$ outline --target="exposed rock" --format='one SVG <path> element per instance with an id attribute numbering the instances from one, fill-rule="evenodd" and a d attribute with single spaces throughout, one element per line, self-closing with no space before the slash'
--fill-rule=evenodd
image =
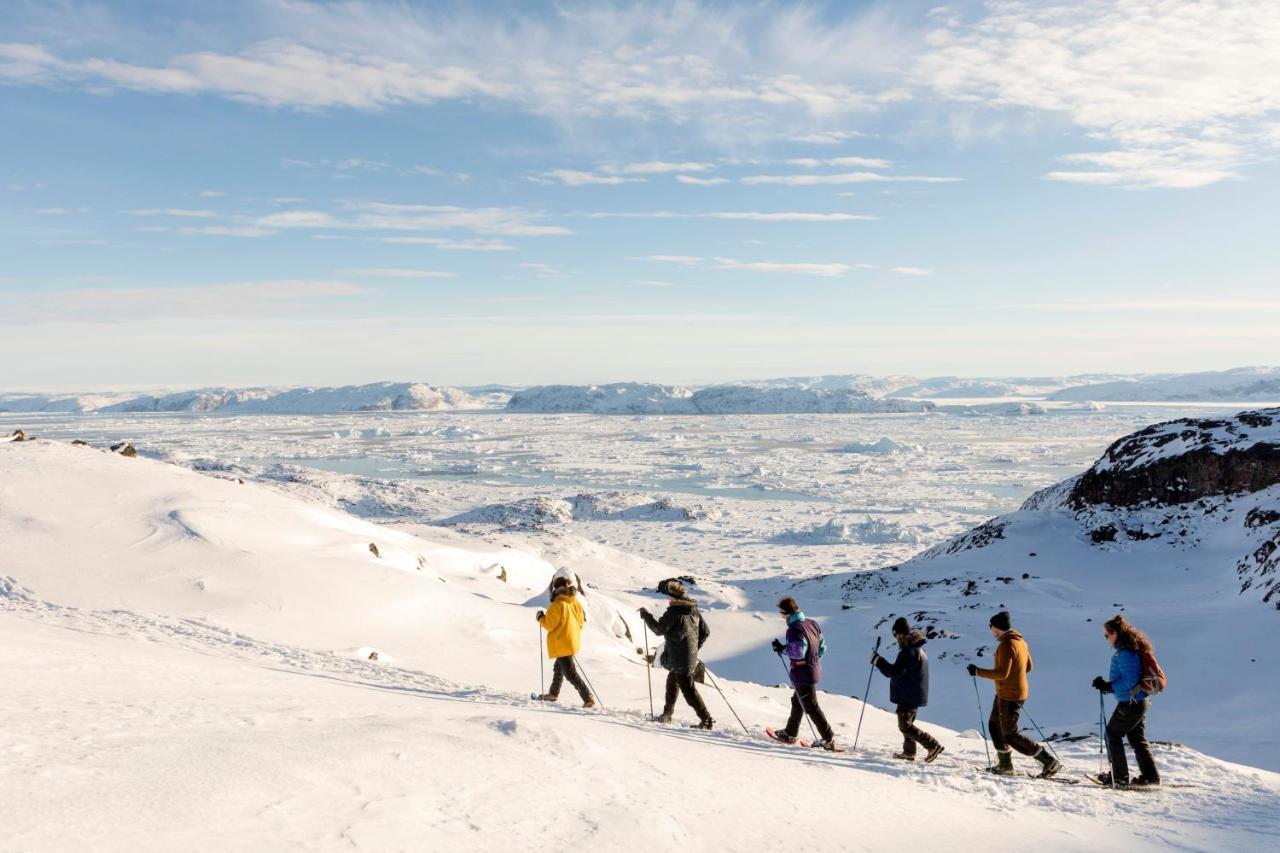
<path id="1" fill-rule="evenodd" d="M 136 450 L 132 444 L 126 441 L 114 445 L 110 447 L 111 452 L 116 453 L 123 456 L 132 458 L 138 455 Z"/>
<path id="2" fill-rule="evenodd" d="M 11 435 L 1 438 L 0 437 L 0 442 L 19 442 L 31 440 L 32 437 L 29 437 L 22 429 L 17 429 Z"/>
<path id="3" fill-rule="evenodd" d="M 71 441 L 72 446 L 86 447 L 90 446 L 88 442 L 78 439 Z"/>
<path id="4" fill-rule="evenodd" d="M 1280 482 L 1280 408 L 1241 413 L 1229 419 L 1187 419 L 1154 425 L 1114 442 L 1095 465 L 1078 478 L 1069 498 L 1075 507 L 1104 505 L 1130 507 L 1146 504 L 1182 504 L 1210 496 L 1256 492 Z"/>
<path id="5" fill-rule="evenodd" d="M 369 543 L 368 548 L 371 554 L 376 558 L 380 558 L 381 556 L 379 549 L 375 543 Z"/>

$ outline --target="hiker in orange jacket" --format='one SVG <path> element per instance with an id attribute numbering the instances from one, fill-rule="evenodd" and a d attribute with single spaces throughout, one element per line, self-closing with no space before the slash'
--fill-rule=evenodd
<path id="1" fill-rule="evenodd" d="M 999 641 L 994 656 L 994 667 L 987 670 L 970 663 L 967 668 L 969 674 L 995 681 L 995 697 L 989 721 L 990 734 L 997 751 L 998 763 L 991 771 L 1003 775 L 1012 775 L 1014 771 L 1010 750 L 1014 749 L 1037 760 L 1042 768 L 1040 776 L 1047 778 L 1059 771 L 1062 765 L 1047 749 L 1021 734 L 1018 724 L 1021 709 L 1029 694 L 1027 676 L 1032 669 L 1032 659 L 1027 644 L 1020 633 L 1012 629 L 1010 613 L 1002 610 L 990 618 L 989 625 L 992 636 Z"/>

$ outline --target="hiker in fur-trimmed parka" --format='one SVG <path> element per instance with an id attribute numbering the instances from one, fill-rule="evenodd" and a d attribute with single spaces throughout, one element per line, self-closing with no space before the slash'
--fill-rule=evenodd
<path id="1" fill-rule="evenodd" d="M 698 652 L 709 636 L 710 632 L 694 601 L 686 595 L 682 584 L 670 580 L 665 588 L 670 600 L 661 618 L 656 620 L 645 608 L 640 608 L 640 615 L 650 630 L 666 639 L 659 664 L 668 670 L 663 712 L 658 721 L 671 722 L 677 692 L 683 695 L 686 701 L 699 717 L 699 727 L 710 729 L 714 723 L 694 684 L 694 675 L 698 668 Z"/>

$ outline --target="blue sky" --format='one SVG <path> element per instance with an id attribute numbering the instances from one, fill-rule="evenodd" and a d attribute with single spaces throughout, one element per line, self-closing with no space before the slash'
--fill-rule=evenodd
<path id="1" fill-rule="evenodd" d="M 16 2 L 0 8 L 0 354 L 3 388 L 81 388 L 355 382 L 394 377 L 449 383 L 644 380 L 699 382 L 806 373 L 891 372 L 1009 375 L 1214 369 L 1278 361 L 1276 152 L 1280 150 L 1280 8 L 1251 2 L 901 3 L 456 4 L 234 0 L 222 4 Z"/>

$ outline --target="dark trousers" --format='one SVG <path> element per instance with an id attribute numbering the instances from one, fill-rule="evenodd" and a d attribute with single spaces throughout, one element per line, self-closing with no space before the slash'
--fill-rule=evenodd
<path id="1" fill-rule="evenodd" d="M 904 737 L 903 754 L 910 756 L 915 756 L 917 743 L 921 745 L 927 752 L 933 749 L 939 744 L 933 737 L 918 728 L 915 724 L 918 708 L 913 706 L 899 705 L 896 710 L 899 730 Z"/>
<path id="2" fill-rule="evenodd" d="M 687 673 L 677 673 L 669 670 L 666 682 L 663 714 L 671 715 L 674 710 L 677 692 L 681 693 L 689 706 L 698 716 L 700 721 L 704 721 L 710 718 L 709 713 L 695 686 L 694 677 Z"/>
<path id="3" fill-rule="evenodd" d="M 989 727 L 992 743 L 998 751 L 1006 751 L 1011 748 L 1025 755 L 1032 756 L 1038 753 L 1040 746 L 1035 742 L 1020 733 L 1018 724 L 1022 702 L 1003 699 L 996 696 L 989 721 Z"/>
<path id="4" fill-rule="evenodd" d="M 549 692 L 551 696 L 558 696 L 564 680 L 568 680 L 571 685 L 576 689 L 584 702 L 591 698 L 591 693 L 578 671 L 573 656 L 555 658 L 553 669 L 553 676 Z"/>
<path id="5" fill-rule="evenodd" d="M 1146 700 L 1139 702 L 1120 702 L 1106 726 L 1109 746 L 1113 779 L 1119 784 L 1128 783 L 1129 773 L 1124 744 L 1126 737 L 1133 750 L 1141 775 L 1150 781 L 1159 781 L 1159 776 L 1145 732 L 1145 716 L 1150 703 Z"/>
<path id="6" fill-rule="evenodd" d="M 783 732 L 793 738 L 798 736 L 801 717 L 807 714 L 815 726 L 820 738 L 828 740 L 832 740 L 834 736 L 833 732 L 823 712 L 818 704 L 816 687 L 796 687 L 793 692 L 790 715 Z"/>

